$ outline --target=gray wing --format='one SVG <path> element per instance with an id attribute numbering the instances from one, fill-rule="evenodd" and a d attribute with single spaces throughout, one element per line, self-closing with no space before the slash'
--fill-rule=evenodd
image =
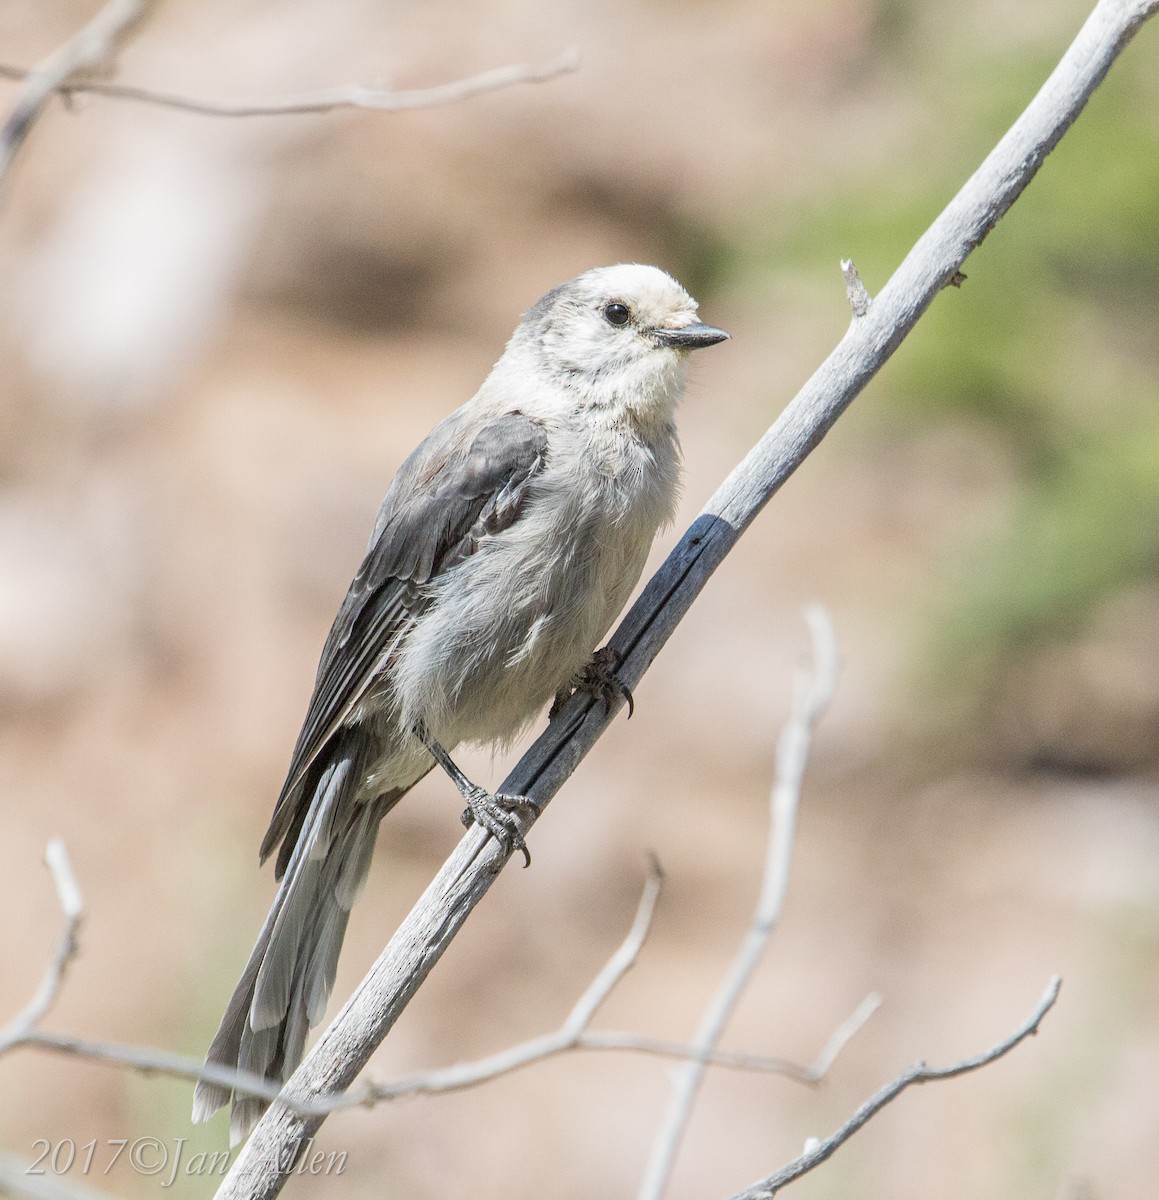
<path id="1" fill-rule="evenodd" d="M 380 508 L 372 544 L 344 600 L 323 649 L 313 694 L 282 791 L 260 850 L 262 862 L 282 839 L 287 840 L 278 862 L 279 878 L 302 822 L 313 790 L 302 785 L 322 750 L 350 718 L 356 707 L 390 663 L 384 660 L 426 603 L 423 585 L 473 553 L 482 536 L 508 528 L 520 515 L 529 483 L 547 459 L 547 436 L 541 424 L 517 410 L 492 419 L 480 427 L 469 424 L 470 417 L 461 409 L 441 422 L 408 458 L 395 477 Z"/>

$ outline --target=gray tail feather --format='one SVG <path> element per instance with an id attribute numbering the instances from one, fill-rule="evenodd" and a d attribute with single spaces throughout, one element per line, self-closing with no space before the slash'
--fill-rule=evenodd
<path id="1" fill-rule="evenodd" d="M 350 911 L 366 880 L 380 820 L 408 789 L 398 789 L 365 803 L 353 799 L 362 775 L 357 750 L 343 748 L 322 773 L 277 893 L 206 1057 L 206 1062 L 244 1070 L 283 1083 L 302 1059 L 308 1031 L 321 1020 L 334 983 L 337 963 Z M 231 1144 L 238 1144 L 249 1132 L 267 1106 L 266 1102 L 203 1079 L 196 1084 L 192 1120 L 201 1122 L 232 1100 Z"/>

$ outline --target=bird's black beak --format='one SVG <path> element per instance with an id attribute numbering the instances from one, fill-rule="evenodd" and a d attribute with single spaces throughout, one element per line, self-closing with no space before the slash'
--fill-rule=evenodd
<path id="1" fill-rule="evenodd" d="M 671 329 L 663 328 L 654 330 L 654 337 L 660 345 L 677 349 L 690 350 L 710 346 L 730 339 L 730 334 L 723 330 L 704 323 L 697 322 L 682 328 Z"/>

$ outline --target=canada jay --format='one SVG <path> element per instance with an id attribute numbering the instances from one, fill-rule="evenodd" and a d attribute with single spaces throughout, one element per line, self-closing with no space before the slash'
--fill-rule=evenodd
<path id="1" fill-rule="evenodd" d="M 277 849 L 278 892 L 206 1059 L 284 1081 L 301 1060 L 308 1030 L 320 1021 L 329 997 L 349 913 L 366 879 L 379 821 L 438 762 L 452 777 L 467 803 L 467 814 L 512 849 L 525 850 L 513 814 L 528 801 L 489 793 L 467 781 L 448 756 L 460 741 L 508 745 L 549 700 L 592 683 L 592 654 L 641 574 L 654 534 L 674 516 L 681 459 L 674 421 L 688 351 L 724 341 L 729 335 L 698 320 L 696 303 L 674 279 L 654 266 L 620 265 L 590 271 L 553 289 L 528 311 L 476 396 L 438 424 L 402 465 L 382 503 L 365 556 L 325 643 L 306 717 L 260 853 L 262 861 Z M 230 1088 L 200 1081 L 194 1097 L 194 1120 L 203 1120 L 231 1099 Z M 233 1097 L 231 1140 L 243 1138 L 265 1107 L 261 1100 Z"/>

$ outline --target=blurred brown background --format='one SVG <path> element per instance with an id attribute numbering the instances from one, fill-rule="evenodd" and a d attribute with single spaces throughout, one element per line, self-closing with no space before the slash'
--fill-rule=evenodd
<path id="1" fill-rule="evenodd" d="M 202 1054 L 273 893 L 256 851 L 303 712 L 320 646 L 393 470 L 432 423 L 471 395 L 523 310 L 551 285 L 600 262 L 653 261 L 675 273 L 736 340 L 698 359 L 680 421 L 686 454 L 685 523 L 837 340 L 849 319 L 837 259 L 852 255 L 873 292 L 1042 82 L 1086 14 L 1087 0 L 792 0 L 372 3 L 368 0 L 169 0 L 120 58 L 120 79 L 192 94 L 256 96 L 377 78 L 412 87 L 578 48 L 578 74 L 427 112 L 218 121 L 103 100 L 53 106 L 18 162 L 0 210 L 0 1022 L 32 994 L 60 924 L 41 852 L 50 835 L 65 837 L 89 906 L 82 950 L 50 1028 Z M 687 1039 L 747 920 L 757 890 L 774 741 L 806 639 L 800 606 L 817 599 L 832 610 L 845 661 L 838 699 L 815 747 L 786 918 L 725 1043 L 807 1060 L 868 990 L 887 1002 L 817 1091 L 767 1076 L 712 1073 L 679 1164 L 673 1198 L 725 1196 L 778 1166 L 918 1056 L 937 1063 L 981 1050 L 1021 1021 L 1056 970 L 1066 986 L 1040 1037 L 985 1073 L 906 1095 L 793 1193 L 802 1197 L 1122 1199 L 1152 1194 L 1159 1179 L 1159 486 L 1159 69 L 1159 30 L 1146 28 L 1019 203 L 884 371 L 738 546 L 639 689 L 634 721 L 618 720 L 534 832 L 534 868 L 507 870 L 372 1063 L 379 1078 L 482 1054 L 555 1027 L 628 927 L 651 849 L 669 873 L 654 937 L 600 1024 Z M 658 1060 L 605 1055 L 559 1059 L 471 1093 L 334 1116 L 317 1144 L 349 1154 L 344 1176 L 293 1182 L 287 1195 L 506 1198 L 631 1196 L 668 1097 L 668 1068 Z M 109 1138 L 222 1148 L 225 1120 L 192 1130 L 189 1085 L 23 1052 L 0 1061 L 0 1145 L 31 1160 L 37 1139 L 99 1142 L 87 1183 L 129 1198 L 163 1194 L 163 1178 L 109 1163 Z M 335 999 L 346 996 L 459 836 L 457 796 L 432 775 L 390 817 L 343 956 Z M 0 59 L 35 63 L 97 8 L 67 0 L 10 0 L 0 8 Z M 474 777 L 497 784 L 509 761 L 463 755 Z M 179 1177 L 171 1195 L 208 1196 L 217 1180 Z"/>

